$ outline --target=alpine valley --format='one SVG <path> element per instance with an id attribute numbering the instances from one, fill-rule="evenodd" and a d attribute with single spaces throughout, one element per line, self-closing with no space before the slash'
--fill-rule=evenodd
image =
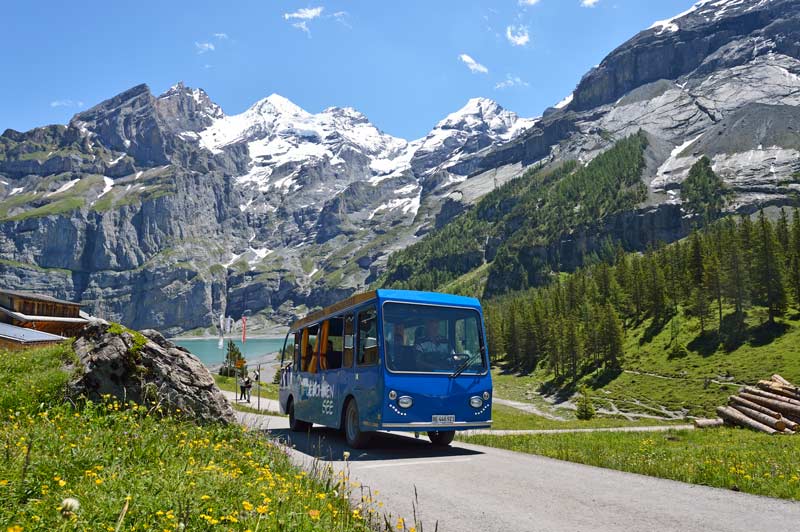
<path id="1" fill-rule="evenodd" d="M 583 77 L 573 94 L 538 118 L 524 119 L 488 99 L 476 98 L 438 123 L 425 138 L 409 141 L 385 134 L 355 109 L 333 107 L 312 115 L 278 94 L 266 97 L 239 115 L 227 115 L 204 91 L 177 84 L 159 96 L 141 84 L 74 116 L 69 123 L 20 132 L 7 129 L 0 138 L 0 287 L 29 289 L 84 303 L 87 312 L 137 328 L 158 328 L 169 335 L 209 327 L 215 315 L 252 313 L 255 327 L 264 330 L 283 325 L 297 315 L 371 285 L 442 288 L 455 281 L 479 283 L 469 291 L 489 295 L 516 287 L 510 269 L 521 268 L 533 284 L 540 269 L 571 270 L 612 241 L 631 251 L 686 236 L 691 224 L 681 203 L 680 186 L 694 164 L 705 155 L 732 194 L 726 209 L 746 214 L 764 206 L 796 205 L 800 182 L 800 0 L 703 0 L 685 13 L 653 25 L 619 47 Z M 463 230 L 481 237 L 457 250 L 441 249 L 460 264 L 440 278 L 420 278 L 441 266 L 435 254 L 425 252 L 443 233 Z M 525 179 L 577 190 L 567 211 L 543 194 L 529 195 Z M 634 174 L 613 165 L 612 150 L 632 154 Z M 532 221 L 557 217 L 556 231 L 538 232 Z M 414 249 L 431 260 L 414 262 Z M 611 196 L 609 201 L 595 202 L 598 193 Z M 595 183 L 590 198 L 583 183 Z"/>

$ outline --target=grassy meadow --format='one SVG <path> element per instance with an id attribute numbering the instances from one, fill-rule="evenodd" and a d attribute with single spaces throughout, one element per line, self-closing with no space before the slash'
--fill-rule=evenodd
<path id="1" fill-rule="evenodd" d="M 75 358 L 69 345 L 10 353 L 0 352 L 0 531 L 56 530 L 219 530 L 324 530 L 361 531 L 374 530 L 375 510 L 366 506 L 351 506 L 346 478 L 325 472 L 307 473 L 293 466 L 283 448 L 239 426 L 198 426 L 190 420 L 166 416 L 152 406 L 124 404 L 110 397 L 99 403 L 63 401 L 68 374 L 60 369 Z"/>
<path id="2" fill-rule="evenodd" d="M 466 442 L 545 456 L 557 459 L 697 484 L 780 498 L 800 500 L 800 438 L 793 436 L 771 436 L 742 429 L 721 428 L 706 430 L 684 430 L 648 433 L 601 432 L 502 436 L 479 435 L 462 438 Z"/>
<path id="3" fill-rule="evenodd" d="M 680 415 L 701 417 L 714 415 L 715 408 L 727 402 L 728 396 L 734 394 L 742 384 L 751 385 L 778 372 L 791 381 L 800 383 L 800 314 L 791 314 L 778 320 L 774 327 L 762 325 L 764 309 L 754 308 L 748 314 L 746 335 L 743 341 L 729 349 L 713 340 L 714 332 L 700 333 L 699 320 L 680 315 L 657 330 L 652 329 L 650 319 L 629 330 L 625 337 L 624 353 L 620 370 L 598 370 L 582 376 L 576 383 L 555 379 L 548 369 L 540 368 L 527 375 L 503 372 L 502 366 L 494 370 L 493 383 L 496 395 L 503 398 L 532 403 L 561 417 L 571 418 L 575 415 L 567 409 L 555 409 L 537 393 L 542 392 L 555 399 L 567 398 L 581 386 L 586 386 L 596 407 L 667 417 L 665 411 Z M 687 346 L 685 357 L 670 358 L 672 335 L 677 328 L 677 342 Z"/>

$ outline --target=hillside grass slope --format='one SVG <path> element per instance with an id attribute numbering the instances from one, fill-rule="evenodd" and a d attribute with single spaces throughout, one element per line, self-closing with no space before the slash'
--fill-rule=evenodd
<path id="1" fill-rule="evenodd" d="M 237 425 L 197 426 L 192 420 L 163 416 L 158 406 L 124 403 L 109 397 L 101 403 L 65 401 L 65 387 L 70 375 L 61 368 L 75 362 L 71 346 L 66 345 L 10 353 L 0 351 L 0 526 L 4 530 L 170 530 L 374 530 L 365 518 L 368 509 L 351 507 L 345 478 L 335 478 L 327 474 L 308 474 L 292 465 L 284 448 Z"/>

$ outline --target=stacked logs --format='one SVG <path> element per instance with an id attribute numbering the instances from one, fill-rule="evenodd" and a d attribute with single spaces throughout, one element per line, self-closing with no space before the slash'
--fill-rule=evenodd
<path id="1" fill-rule="evenodd" d="M 770 380 L 762 380 L 754 387 L 748 386 L 741 389 L 738 394 L 729 397 L 729 405 L 718 407 L 717 412 L 721 419 L 703 420 L 695 420 L 695 426 L 702 428 L 727 424 L 749 428 L 770 434 L 793 434 L 800 431 L 800 389 L 779 375 L 773 375 Z"/>

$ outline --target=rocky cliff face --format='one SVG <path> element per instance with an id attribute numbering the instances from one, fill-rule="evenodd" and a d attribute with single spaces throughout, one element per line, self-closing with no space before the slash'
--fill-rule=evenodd
<path id="1" fill-rule="evenodd" d="M 735 207 L 746 207 L 766 201 L 774 202 L 794 193 L 800 162 L 797 114 L 800 95 L 800 4 L 795 0 L 702 0 L 685 13 L 656 23 L 612 52 L 580 81 L 574 93 L 558 108 L 546 111 L 543 119 L 528 133 L 484 158 L 484 170 L 494 171 L 505 162 L 557 161 L 566 158 L 587 161 L 618 139 L 642 129 L 661 152 L 655 154 L 656 165 L 644 177 L 650 187 L 652 204 L 678 201 L 677 190 L 692 164 L 703 154 L 713 158 L 714 168 L 737 193 Z"/>
<path id="2" fill-rule="evenodd" d="M 67 126 L 50 126 L 23 133 L 8 130 L 0 138 L 0 285 L 30 288 L 83 302 L 92 313 L 139 328 L 156 327 L 170 333 L 209 326 L 220 311 L 237 317 L 250 311 L 254 326 L 287 322 L 299 308 L 332 302 L 365 285 L 391 248 L 410 242 L 433 225 L 443 203 L 463 205 L 458 189 L 468 177 L 449 167 L 476 155 L 479 150 L 517 136 L 527 122 L 487 100 L 475 100 L 446 119 L 427 138 L 411 143 L 380 132 L 364 115 L 351 108 L 331 108 L 312 115 L 277 94 L 263 99 L 240 115 L 228 116 L 202 91 L 179 84 L 156 97 L 142 84 L 75 116 Z"/>
<path id="3" fill-rule="evenodd" d="M 662 226 L 681 229 L 679 186 L 693 163 L 705 153 L 735 193 L 734 209 L 791 202 L 800 186 L 800 2 L 796 0 L 703 0 L 686 13 L 655 24 L 618 48 L 582 79 L 572 95 L 537 119 L 521 119 L 489 100 L 477 98 L 444 119 L 424 138 L 409 142 L 383 133 L 352 108 L 331 108 L 313 115 L 278 95 L 269 96 L 239 115 L 226 115 L 202 90 L 176 85 L 158 97 L 142 84 L 75 116 L 67 126 L 50 126 L 23 133 L 8 130 L 0 138 L 0 286 L 26 287 L 85 302 L 88 311 L 139 328 L 155 327 L 170 333 L 210 326 L 214 315 L 253 313 L 252 324 L 284 323 L 303 309 L 331 302 L 377 279 L 389 254 L 418 240 L 431 228 L 444 225 L 485 194 L 535 164 L 554 164 L 567 159 L 587 162 L 619 140 L 643 129 L 651 140 L 644 179 L 650 191 L 642 212 L 670 214 Z M 653 215 L 630 214 L 631 227 L 602 227 L 623 237 Z M 560 253 L 593 246 L 591 235 L 581 234 Z"/>

